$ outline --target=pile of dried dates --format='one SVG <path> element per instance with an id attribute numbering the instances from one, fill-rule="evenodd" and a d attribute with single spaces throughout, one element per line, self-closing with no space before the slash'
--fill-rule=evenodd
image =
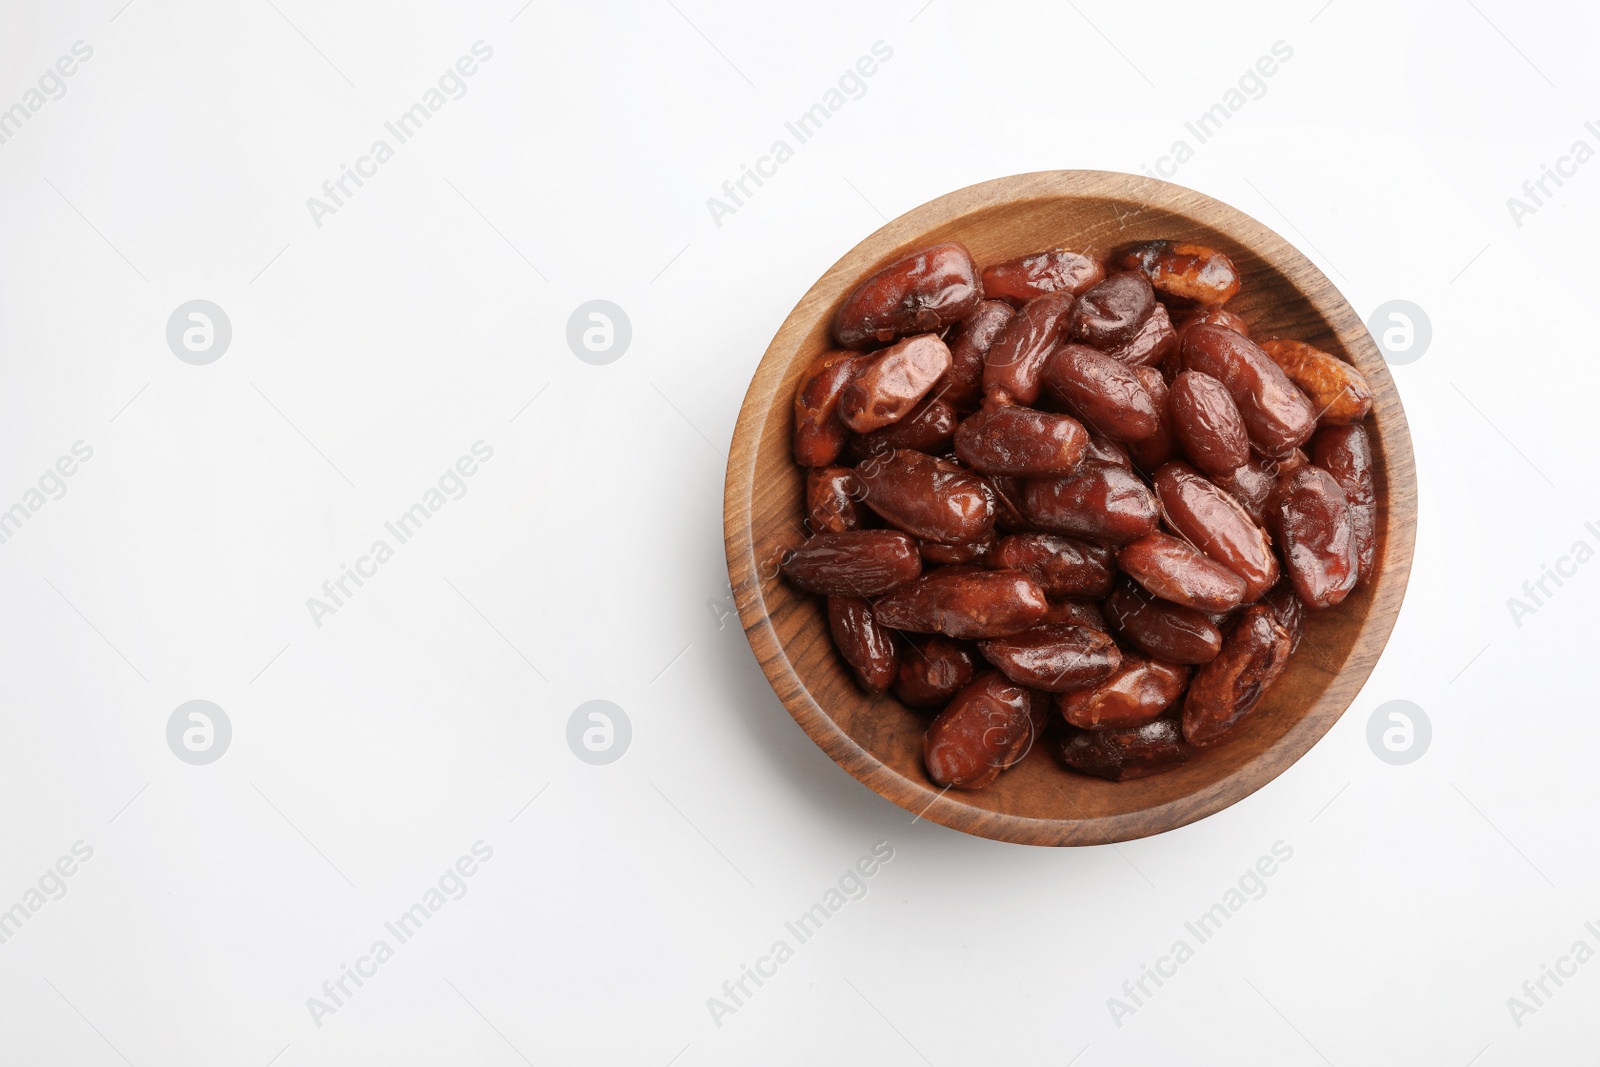
<path id="1" fill-rule="evenodd" d="M 1106 259 L 1068 250 L 1045 251 L 981 269 L 958 242 L 920 249 L 867 278 L 841 303 L 831 325 L 837 346 L 805 370 L 795 394 L 794 457 L 807 472 L 807 539 L 783 555 L 782 572 L 796 587 L 825 597 L 832 638 L 862 687 L 935 714 L 923 740 L 927 774 L 940 787 L 985 788 L 1047 734 L 1062 764 L 1075 771 L 1120 781 L 1168 770 L 1230 735 L 1280 676 L 1301 639 L 1307 612 L 1339 605 L 1374 569 L 1376 512 L 1372 448 L 1363 424 L 1373 401 L 1368 384 L 1350 363 L 1296 340 L 1251 340 L 1249 325 L 1224 307 L 1240 288 L 1240 273 L 1225 254 L 1207 247 L 1158 239 L 1116 249 Z"/>

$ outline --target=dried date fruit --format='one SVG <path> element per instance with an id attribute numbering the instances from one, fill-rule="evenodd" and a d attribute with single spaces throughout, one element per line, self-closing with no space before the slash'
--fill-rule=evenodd
<path id="1" fill-rule="evenodd" d="M 879 622 L 892 628 L 922 633 L 941 633 L 961 640 L 1004 636 L 1025 630 L 1041 622 L 1048 611 L 1048 602 L 1035 582 L 1017 571 L 944 568 L 929 573 L 875 602 L 874 610 Z"/>
<path id="2" fill-rule="evenodd" d="M 840 420 L 853 431 L 864 434 L 899 421 L 906 417 L 930 391 L 951 365 L 951 354 L 943 341 L 933 334 L 923 334 L 907 338 L 866 358 L 839 398 Z"/>
<path id="3" fill-rule="evenodd" d="M 993 529 L 995 507 L 987 487 L 979 476 L 956 465 L 915 451 L 902 450 L 871 457 L 854 469 L 864 491 L 860 501 L 892 525 L 923 540 L 951 544 L 968 543 L 982 538 Z"/>
<path id="4" fill-rule="evenodd" d="M 1275 620 L 1290 635 L 1290 654 L 1297 649 L 1304 635 L 1307 616 L 1306 608 L 1295 593 L 1291 582 L 1281 581 L 1262 597 L 1261 603 L 1267 606 L 1272 612 Z"/>
<path id="5" fill-rule="evenodd" d="M 1090 432 L 1088 445 L 1083 458 L 1087 462 L 1106 464 L 1131 469 L 1131 461 L 1125 446 L 1100 434 Z"/>
<path id="6" fill-rule="evenodd" d="M 838 409 L 841 395 L 861 365 L 862 357 L 854 353 L 830 352 L 817 359 L 803 374 L 797 386 L 794 403 L 795 422 L 793 440 L 793 451 L 797 464 L 808 467 L 828 466 L 836 461 L 849 437 L 849 429 L 841 420 Z"/>
<path id="7" fill-rule="evenodd" d="M 975 541 L 959 544 L 944 544 L 928 541 L 919 542 L 919 551 L 926 565 L 963 565 L 968 564 L 989 565 L 997 545 L 997 538 L 991 533 Z"/>
<path id="8" fill-rule="evenodd" d="M 1269 340 L 1260 342 L 1260 347 L 1308 398 L 1316 411 L 1319 422 L 1324 425 L 1345 425 L 1359 423 L 1370 410 L 1373 398 L 1370 386 L 1354 366 L 1308 344 L 1292 340 Z"/>
<path id="9" fill-rule="evenodd" d="M 1341 603 L 1354 587 L 1359 576 L 1359 564 L 1349 507 L 1342 489 L 1329 473 L 1311 464 L 1292 472 L 1279 489 L 1278 524 L 1284 555 L 1284 568 L 1301 602 L 1316 610 Z"/>
<path id="10" fill-rule="evenodd" d="M 1135 441 L 1149 436 L 1159 428 L 1159 416 L 1154 400 L 1134 370 L 1102 352 L 1085 345 L 1067 342 L 1058 346 L 1045 363 L 1041 377 L 1045 388 L 1081 414 L 1085 421 L 1106 436 L 1120 441 Z"/>
<path id="11" fill-rule="evenodd" d="M 1177 350 L 1179 339 L 1165 306 L 1158 302 L 1136 334 L 1128 342 L 1107 350 L 1108 354 L 1122 363 L 1132 366 L 1151 366 L 1162 363 Z"/>
<path id="12" fill-rule="evenodd" d="M 1121 653 L 1112 638 L 1103 631 L 1081 626 L 1042 624 L 1014 635 L 983 640 L 978 643 L 981 654 L 1012 682 L 1046 692 L 1061 693 L 1096 685 L 1112 674 L 1121 664 Z"/>
<path id="13" fill-rule="evenodd" d="M 925 248 L 887 266 L 861 284 L 841 304 L 835 316 L 832 329 L 836 343 L 847 349 L 868 349 L 907 334 L 939 330 L 964 318 L 977 306 L 983 295 L 978 269 L 963 245 L 952 242 Z"/>
<path id="14" fill-rule="evenodd" d="M 1087 627 L 1109 633 L 1109 628 L 1098 604 L 1094 600 L 1071 598 L 1050 600 L 1047 613 L 1043 621 L 1047 624 L 1063 624 Z"/>
<path id="15" fill-rule="evenodd" d="M 1184 313 L 1175 323 L 1175 329 L 1180 344 L 1188 329 L 1195 325 L 1208 324 L 1232 330 L 1248 338 L 1251 332 L 1247 322 L 1237 314 L 1224 308 L 1196 308 Z"/>
<path id="16" fill-rule="evenodd" d="M 1184 463 L 1169 463 L 1158 470 L 1155 479 L 1155 490 L 1166 522 L 1181 536 L 1245 582 L 1244 602 L 1254 602 L 1278 581 L 1280 569 L 1270 538 L 1237 500 Z"/>
<path id="17" fill-rule="evenodd" d="M 855 437 L 851 444 L 852 453 L 859 458 L 900 449 L 907 449 L 933 454 L 946 450 L 950 445 L 960 420 L 954 408 L 939 397 L 929 396 L 902 419 L 872 432 Z"/>
<path id="18" fill-rule="evenodd" d="M 922 564 L 915 540 L 903 532 L 887 530 L 856 530 L 847 532 L 818 534 L 787 554 L 780 565 L 783 573 L 792 583 L 803 590 L 828 596 L 874 597 L 910 583 L 922 573 Z"/>
<path id="19" fill-rule="evenodd" d="M 857 502 L 863 491 L 852 470 L 844 467 L 811 468 L 807 476 L 807 501 L 810 532 L 814 534 L 838 533 L 859 528 L 861 524 L 860 508 Z"/>
<path id="20" fill-rule="evenodd" d="M 1116 589 L 1106 604 L 1106 616 L 1113 629 L 1140 651 L 1154 658 L 1177 664 L 1198 664 L 1207 662 L 1216 656 L 1222 645 L 1222 635 L 1216 626 L 1201 612 L 1157 599 L 1131 585 Z"/>
<path id="21" fill-rule="evenodd" d="M 1143 470 L 1152 472 L 1175 455 L 1175 438 L 1170 415 L 1170 398 L 1168 386 L 1160 371 L 1151 367 L 1136 367 L 1135 372 L 1151 397 L 1158 415 L 1157 429 L 1147 437 L 1126 443 L 1126 448 L 1131 459 Z"/>
<path id="22" fill-rule="evenodd" d="M 979 411 L 963 420 L 955 432 L 955 451 L 960 460 L 975 470 L 988 475 L 1019 476 L 1042 476 L 1071 473 L 1082 460 L 1089 443 L 1089 434 L 1078 421 L 1068 416 L 1044 412 L 1003 402 L 988 401 Z"/>
<path id="23" fill-rule="evenodd" d="M 1124 729 L 1107 729 L 1075 731 L 1060 741 L 1058 755 L 1065 766 L 1078 772 L 1116 781 L 1127 781 L 1175 769 L 1194 754 L 1195 748 L 1185 740 L 1177 722 L 1169 718 L 1160 718 L 1143 725 Z"/>
<path id="24" fill-rule="evenodd" d="M 1149 592 L 1167 601 L 1203 612 L 1227 612 L 1243 602 L 1247 587 L 1244 580 L 1187 542 L 1157 531 L 1120 547 L 1115 555 L 1120 568 Z"/>
<path id="25" fill-rule="evenodd" d="M 1148 279 L 1141 273 L 1125 271 L 1113 274 L 1081 295 L 1069 315 L 1066 325 L 1066 335 L 1071 340 L 1102 349 L 1111 350 L 1128 343 L 1137 335 L 1156 307 L 1155 294 Z"/>
<path id="26" fill-rule="evenodd" d="M 928 708 L 943 705 L 975 677 L 983 663 L 972 645 L 939 635 L 906 639 L 907 649 L 902 653 L 893 692 L 902 703 L 914 708 Z"/>
<path id="27" fill-rule="evenodd" d="M 1027 480 L 1024 484 L 1023 510 L 1026 517 L 1034 527 L 1044 531 L 1120 544 L 1140 537 L 1154 530 L 1160 516 L 1155 497 L 1140 478 L 1127 469 L 1114 466 L 1085 464 L 1078 472 L 1066 477 Z"/>
<path id="28" fill-rule="evenodd" d="M 1062 292 L 1079 295 L 1105 279 L 1105 269 L 1099 261 L 1085 254 L 1064 250 L 1054 250 L 1030 255 L 985 268 L 981 277 L 985 295 L 1021 304 L 1041 295 Z"/>
<path id="29" fill-rule="evenodd" d="M 1047 597 L 1101 597 L 1110 591 L 1114 574 L 1113 551 L 1107 546 L 1062 536 L 1035 532 L 1009 535 L 1000 541 L 990 560 L 991 566 L 1020 571 L 1034 580 Z"/>
<path id="30" fill-rule="evenodd" d="M 987 353 L 1005 329 L 1013 314 L 1013 307 L 1001 300 L 984 300 L 956 326 L 948 339 L 952 362 L 945 376 L 935 388 L 934 393 L 959 410 L 966 410 L 976 406 L 982 395 L 982 382 Z"/>
<path id="31" fill-rule="evenodd" d="M 966 685 L 934 720 L 924 737 L 924 761 L 929 777 L 942 788 L 979 789 L 993 782 L 1001 773 L 1025 757 L 1043 723 L 1044 696 L 1014 684 L 997 673 L 987 673 Z"/>
<path id="32" fill-rule="evenodd" d="M 830 631 L 836 646 L 863 688 L 874 693 L 886 691 L 896 678 L 899 666 L 899 654 L 891 633 L 874 619 L 871 605 L 863 598 L 833 596 L 828 599 L 828 614 Z"/>
<path id="33" fill-rule="evenodd" d="M 985 397 L 1011 401 L 1023 405 L 1032 405 L 1038 398 L 1041 387 L 1040 379 L 1044 364 L 1060 338 L 1063 322 L 1074 306 L 1075 298 L 1069 293 L 1051 293 L 1031 300 L 1015 313 L 986 356 L 982 382 Z"/>
<path id="34" fill-rule="evenodd" d="M 1270 455 L 1281 455 L 1306 442 L 1316 428 L 1316 410 L 1308 399 L 1261 349 L 1248 339 L 1228 329 L 1212 325 L 1198 325 L 1189 330 L 1183 342 L 1182 357 L 1186 369 L 1207 374 L 1223 383 L 1237 406 L 1245 424 L 1251 442 Z"/>
<path id="35" fill-rule="evenodd" d="M 1184 739 L 1197 746 L 1210 745 L 1225 735 L 1256 708 L 1265 692 L 1284 670 L 1291 652 L 1292 637 L 1277 621 L 1270 606 L 1258 603 L 1245 610 L 1231 629 L 1218 656 L 1196 671 L 1183 705 L 1182 724 Z"/>
<path id="36" fill-rule="evenodd" d="M 1237 406 L 1222 383 L 1209 375 L 1194 371 L 1184 371 L 1176 376 L 1171 386 L 1168 402 L 1172 426 L 1178 441 L 1196 466 L 1208 474 L 1221 475 L 1236 469 L 1249 459 L 1249 443 L 1244 423 Z"/>
<path id="37" fill-rule="evenodd" d="M 1005 533 L 1028 529 L 1030 525 L 1022 511 L 1022 503 L 1024 495 L 1024 483 L 1022 479 L 1008 476 L 993 475 L 983 477 L 995 501 L 996 513 L 995 529 Z"/>
<path id="38" fill-rule="evenodd" d="M 1124 729 L 1140 726 L 1157 718 L 1176 702 L 1187 684 L 1190 672 L 1187 666 L 1162 661 L 1126 653 L 1118 670 L 1093 687 L 1063 694 L 1057 698 L 1057 706 L 1066 722 L 1073 726 L 1086 729 Z"/>
<path id="39" fill-rule="evenodd" d="M 1375 562 L 1377 505 L 1371 444 L 1365 429 L 1359 425 L 1326 427 L 1318 432 L 1312 443 L 1312 461 L 1330 475 L 1343 491 L 1348 505 L 1358 569 L 1358 584 L 1372 573 Z"/>
<path id="40" fill-rule="evenodd" d="M 1240 275 L 1228 256 L 1214 249 L 1195 244 L 1156 240 L 1121 247 L 1112 254 L 1111 263 L 1120 269 L 1140 271 L 1158 291 L 1181 302 L 1209 307 L 1222 306 L 1240 290 Z"/>

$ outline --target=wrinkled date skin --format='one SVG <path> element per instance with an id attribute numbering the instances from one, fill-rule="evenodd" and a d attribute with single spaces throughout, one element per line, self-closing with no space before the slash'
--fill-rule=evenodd
<path id="1" fill-rule="evenodd" d="M 920 539 L 948 544 L 976 542 L 993 529 L 995 506 L 983 479 L 968 470 L 919 452 L 902 450 L 872 457 L 855 467 L 855 473 L 864 490 L 861 501 L 892 525 Z"/>
<path id="2" fill-rule="evenodd" d="M 1127 469 L 1115 466 L 1086 464 L 1075 474 L 1060 478 L 1027 480 L 1024 487 L 1024 513 L 1034 527 L 1050 532 L 1120 544 L 1142 537 L 1155 529 L 1159 516 L 1156 499 L 1142 480 Z"/>
<path id="3" fill-rule="evenodd" d="M 1257 604 L 1245 610 L 1228 634 L 1220 654 L 1195 673 L 1182 709 L 1182 729 L 1185 740 L 1199 747 L 1218 741 L 1255 709 L 1264 693 L 1283 671 L 1291 655 L 1292 637 L 1277 621 L 1269 605 Z"/>
<path id="4" fill-rule="evenodd" d="M 1297 649 L 1304 635 L 1307 615 L 1306 608 L 1295 593 L 1291 582 L 1281 581 L 1260 600 L 1272 611 L 1275 620 L 1290 635 L 1290 654 Z"/>
<path id="5" fill-rule="evenodd" d="M 899 655 L 892 634 L 875 620 L 871 606 L 864 598 L 834 596 L 828 599 L 828 614 L 830 630 L 836 646 L 852 670 L 859 684 L 869 692 L 885 692 L 895 680 L 899 666 Z"/>
<path id="6" fill-rule="evenodd" d="M 1106 603 L 1106 617 L 1116 630 L 1143 653 L 1156 659 L 1178 664 L 1201 664 L 1215 658 L 1222 646 L 1222 636 L 1216 625 L 1201 612 L 1157 599 L 1140 590 L 1128 587 L 1117 589 Z"/>
<path id="7" fill-rule="evenodd" d="M 1198 325 L 1189 330 L 1183 342 L 1182 357 L 1186 369 L 1208 374 L 1223 384 L 1238 407 L 1251 441 L 1269 455 L 1281 455 L 1306 442 L 1317 427 L 1316 409 L 1276 364 L 1250 340 L 1231 330 L 1211 325 Z"/>
<path id="8" fill-rule="evenodd" d="M 852 452 L 859 458 L 900 449 L 908 449 L 935 454 L 949 447 L 960 419 L 954 408 L 943 400 L 930 396 L 899 421 L 855 438 L 851 443 Z"/>
<path id="9" fill-rule="evenodd" d="M 1046 389 L 1080 413 L 1086 421 L 1107 437 L 1118 441 L 1136 441 L 1155 433 L 1159 426 L 1159 413 L 1153 399 L 1134 369 L 1099 351 L 1085 345 L 1067 342 L 1059 345 L 1044 365 L 1042 379 Z"/>
<path id="10" fill-rule="evenodd" d="M 793 451 L 797 463 L 806 467 L 828 466 L 836 461 L 849 437 L 849 430 L 839 417 L 838 407 L 841 395 L 861 365 L 862 357 L 854 353 L 832 352 L 824 355 L 812 364 L 802 376 L 796 390 L 794 405 L 795 420 Z"/>
<path id="11" fill-rule="evenodd" d="M 1297 449 L 1280 458 L 1253 456 L 1250 461 L 1226 475 L 1213 476 L 1213 482 L 1228 492 L 1244 509 L 1256 523 L 1271 527 L 1275 522 L 1279 483 L 1291 472 L 1308 462 L 1304 453 Z"/>
<path id="12" fill-rule="evenodd" d="M 1133 369 L 1151 397 L 1158 414 L 1157 429 L 1147 437 L 1126 443 L 1126 448 L 1132 461 L 1145 471 L 1153 471 L 1173 457 L 1175 450 L 1175 436 L 1170 415 L 1170 398 L 1168 386 L 1161 372 L 1154 367 L 1137 367 Z"/>
<path id="13" fill-rule="evenodd" d="M 1358 565 L 1358 584 L 1372 573 L 1375 561 L 1377 507 L 1371 444 L 1365 428 L 1358 425 L 1326 427 L 1312 441 L 1312 462 L 1330 474 L 1344 492 L 1348 506 Z"/>
<path id="14" fill-rule="evenodd" d="M 782 573 L 799 589 L 828 596 L 874 597 L 915 581 L 923 571 L 916 541 L 907 534 L 888 530 L 856 530 L 847 532 L 818 534 L 787 554 L 781 564 Z"/>
<path id="15" fill-rule="evenodd" d="M 1102 597 L 1110 591 L 1114 574 L 1113 551 L 1107 546 L 1057 535 L 1038 533 L 1019 533 L 1002 538 L 990 559 L 993 567 L 1020 571 L 1034 580 L 1047 597 Z"/>
<path id="16" fill-rule="evenodd" d="M 1180 344 L 1188 329 L 1196 325 L 1209 324 L 1232 330 L 1247 338 L 1251 335 L 1248 323 L 1238 315 L 1224 308 L 1196 308 L 1182 314 L 1174 325 Z"/>
<path id="17" fill-rule="evenodd" d="M 1060 338 L 1063 322 L 1074 306 L 1075 298 L 1069 293 L 1051 293 L 1031 300 L 1016 312 L 986 356 L 983 377 L 984 397 L 1011 401 L 1024 405 L 1032 405 L 1040 397 L 1042 368 Z"/>
<path id="18" fill-rule="evenodd" d="M 1135 335 L 1128 342 L 1108 350 L 1108 354 L 1122 363 L 1132 366 L 1146 366 L 1158 364 L 1168 358 L 1177 348 L 1179 340 L 1166 307 L 1158 303 Z"/>
<path id="19" fill-rule="evenodd" d="M 1155 596 L 1173 603 L 1207 613 L 1229 611 L 1242 604 L 1247 588 L 1245 581 L 1189 543 L 1156 530 L 1117 549 L 1116 560 L 1122 570 Z"/>
<path id="20" fill-rule="evenodd" d="M 1083 459 L 1089 444 L 1089 434 L 1078 421 L 1070 417 L 992 401 L 961 422 L 954 435 L 955 451 L 960 460 L 983 474 L 1022 477 L 1059 475 L 1072 472 Z"/>
<path id="21" fill-rule="evenodd" d="M 1166 521 L 1181 536 L 1245 582 L 1244 602 L 1254 602 L 1278 581 L 1280 569 L 1270 538 L 1237 500 L 1184 463 L 1170 463 L 1157 470 L 1155 488 Z"/>
<path id="22" fill-rule="evenodd" d="M 939 330 L 968 316 L 984 295 L 977 268 L 965 246 L 953 242 L 922 249 L 892 264 L 870 277 L 848 296 L 838 310 L 833 321 L 833 336 L 842 348 L 857 350 L 869 349 L 907 334 Z"/>
<path id="23" fill-rule="evenodd" d="M 960 544 L 944 544 L 928 541 L 919 542 L 919 550 L 926 565 L 964 565 L 969 564 L 988 565 L 997 546 L 997 540 L 992 533 L 976 541 Z"/>
<path id="24" fill-rule="evenodd" d="M 983 662 L 969 643 L 956 641 L 941 635 L 907 640 L 908 647 L 901 657 L 893 692 L 902 703 L 915 708 L 925 708 L 943 705 L 976 676 Z"/>
<path id="25" fill-rule="evenodd" d="M 982 275 L 983 288 L 986 296 L 1022 304 L 1040 295 L 1062 292 L 1079 295 L 1105 279 L 1105 269 L 1099 261 L 1085 254 L 1064 250 L 1052 250 L 1023 257 L 985 268 Z"/>
<path id="26" fill-rule="evenodd" d="M 1194 754 L 1195 748 L 1184 739 L 1178 723 L 1170 718 L 1159 718 L 1144 725 L 1125 729 L 1101 729 L 1074 732 L 1060 742 L 1059 757 L 1066 766 L 1079 772 L 1116 781 L 1123 781 L 1145 777 L 1174 769 L 1182 764 Z"/>
<path id="27" fill-rule="evenodd" d="M 1041 623 L 1048 612 L 1048 602 L 1036 583 L 1018 571 L 980 570 L 963 571 L 952 568 L 927 574 L 877 601 L 874 610 L 879 622 L 892 628 L 921 633 L 941 633 L 960 640 L 1007 636 Z"/>
<path id="28" fill-rule="evenodd" d="M 1068 318 L 1066 327 L 1068 339 L 1106 350 L 1114 349 L 1131 342 L 1154 311 L 1156 305 L 1155 294 L 1148 279 L 1140 273 L 1125 271 L 1112 275 L 1082 294 Z"/>
<path id="29" fill-rule="evenodd" d="M 1182 303 L 1220 308 L 1239 291 L 1241 280 L 1237 270 L 1226 254 L 1202 245 L 1156 240 L 1123 247 L 1113 253 L 1111 263 L 1119 269 L 1140 271 L 1159 292 Z"/>
<path id="30" fill-rule="evenodd" d="M 1015 635 L 979 641 L 979 649 L 983 656 L 1013 682 L 1046 692 L 1063 693 L 1095 685 L 1110 676 L 1121 664 L 1122 654 L 1111 637 L 1102 631 L 1080 626 L 1043 624 Z"/>
<path id="31" fill-rule="evenodd" d="M 811 468 L 807 476 L 807 501 L 810 532 L 814 534 L 838 533 L 858 529 L 862 523 L 858 502 L 863 490 L 851 469 L 842 467 Z"/>
<path id="32" fill-rule="evenodd" d="M 839 418 L 851 430 L 864 434 L 899 421 L 910 413 L 949 369 L 952 360 L 948 347 L 935 335 L 923 334 L 907 338 L 865 358 L 859 370 L 839 396 Z"/>
<path id="33" fill-rule="evenodd" d="M 1015 310 L 1002 300 L 985 300 L 957 325 L 948 339 L 952 360 L 950 369 L 934 391 L 958 410 L 967 410 L 976 406 L 982 397 L 982 381 L 987 354 L 1009 323 Z"/>
<path id="34" fill-rule="evenodd" d="M 956 695 L 948 707 L 935 718 L 924 737 L 924 761 L 929 777 L 942 788 L 979 789 L 991 783 L 1003 772 L 1027 755 L 1043 722 L 1044 696 L 1012 683 L 997 673 L 988 673 L 971 682 Z"/>
<path id="35" fill-rule="evenodd" d="M 1267 340 L 1259 343 L 1260 348 L 1273 360 L 1309 399 L 1323 425 L 1345 425 L 1359 423 L 1371 409 L 1373 398 L 1370 386 L 1354 366 L 1303 342 L 1291 340 Z"/>
<path id="36" fill-rule="evenodd" d="M 1195 371 L 1185 371 L 1177 375 L 1171 386 L 1168 400 L 1170 417 L 1175 435 L 1195 465 L 1208 474 L 1224 475 L 1243 465 L 1249 458 L 1249 442 L 1244 423 L 1237 406 L 1223 384 L 1214 377 Z"/>
<path id="37" fill-rule="evenodd" d="M 1181 695 L 1189 677 L 1189 667 L 1124 653 L 1122 665 L 1111 675 L 1093 687 L 1061 695 L 1057 699 L 1057 707 L 1069 725 L 1087 729 L 1123 729 L 1140 726 L 1161 716 Z"/>
<path id="38" fill-rule="evenodd" d="M 995 500 L 996 512 L 996 530 L 1007 532 L 1025 529 L 1029 525 L 1022 511 L 1022 504 L 1024 497 L 1024 480 L 1008 476 L 995 475 L 984 478 Z"/>
<path id="39" fill-rule="evenodd" d="M 1357 583 L 1359 568 L 1353 527 L 1347 502 L 1342 489 L 1329 473 L 1313 465 L 1306 465 L 1291 473 L 1280 488 L 1278 518 L 1286 571 L 1300 600 L 1311 609 L 1322 609 L 1341 603 Z"/>

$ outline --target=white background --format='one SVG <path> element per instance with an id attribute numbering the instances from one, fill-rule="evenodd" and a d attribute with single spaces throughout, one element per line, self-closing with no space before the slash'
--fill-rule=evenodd
<path id="1" fill-rule="evenodd" d="M 1600 522 L 1591 444 L 1596 386 L 1592 304 L 1600 163 L 1589 163 L 1517 226 L 1505 203 L 1600 119 L 1592 24 L 1575 2 L 1185 4 L 905 2 L 756 5 L 723 0 L 371 2 L 145 0 L 7 4 L 0 13 L 0 109 L 81 39 L 94 55 L 0 152 L 0 509 L 12 506 L 80 439 L 94 455 L 0 550 L 0 909 L 17 902 L 79 840 L 94 854 L 0 951 L 0 1063 L 92 1065 L 954 1063 L 1567 1064 L 1591 1054 L 1600 963 L 1586 964 L 1518 1027 L 1506 1001 L 1599 923 L 1593 598 L 1600 567 L 1586 564 L 1518 627 L 1505 603 Z M 1174 178 L 1248 211 L 1310 254 L 1364 317 L 1387 299 L 1414 300 L 1433 320 L 1431 349 L 1394 373 L 1412 426 L 1422 495 L 1415 569 L 1393 641 L 1350 712 L 1306 758 L 1253 797 L 1192 827 L 1119 847 L 1041 850 L 974 839 L 912 817 L 854 782 L 804 737 L 763 682 L 727 600 L 720 517 L 724 455 L 749 374 L 792 304 L 830 263 L 885 220 L 954 188 L 1022 170 L 1147 168 L 1280 39 L 1294 55 Z M 468 887 L 319 1027 L 306 1004 L 479 839 L 495 850 Z M 895 858 L 735 1014 L 714 1023 L 707 1003 L 880 840 Z M 480 439 L 494 456 L 352 599 L 317 627 L 306 605 Z M 705 205 L 880 40 L 894 51 L 855 98 L 720 227 Z M 480 39 L 494 56 L 320 228 L 306 205 Z M 1280 840 L 1293 859 L 1119 1027 L 1108 1004 Z M 226 709 L 234 739 L 220 762 L 190 767 L 166 746 L 168 716 L 196 697 Z M 209 367 L 179 362 L 164 339 L 172 310 L 200 297 L 226 309 L 234 340 Z M 634 339 L 614 364 L 582 363 L 564 340 L 568 315 L 594 297 L 625 307 Z M 568 750 L 567 717 L 591 698 L 625 708 L 634 736 L 621 761 L 591 767 Z M 1368 750 L 1367 718 L 1391 698 L 1419 703 L 1435 733 L 1420 761 L 1391 767 Z"/>

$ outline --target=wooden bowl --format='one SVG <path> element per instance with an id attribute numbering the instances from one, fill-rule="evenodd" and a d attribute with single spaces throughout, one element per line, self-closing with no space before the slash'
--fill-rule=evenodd
<path id="1" fill-rule="evenodd" d="M 1353 700 L 1387 641 L 1404 595 L 1413 553 L 1416 503 L 1414 462 L 1406 418 L 1389 372 L 1361 319 L 1324 275 L 1293 246 L 1258 221 L 1208 196 L 1159 180 L 1111 172 L 1061 171 L 1000 178 L 954 192 L 896 218 L 852 249 L 807 292 L 782 325 L 755 371 L 735 431 L 725 479 L 725 541 L 730 576 L 746 636 L 777 695 L 809 736 L 850 774 L 907 810 L 961 831 L 994 839 L 1037 845 L 1099 844 L 1148 836 L 1188 824 L 1233 804 L 1276 777 L 1320 739 Z M 1041 745 L 983 792 L 942 791 L 925 776 L 921 742 L 929 719 L 887 695 L 871 697 L 858 688 L 830 641 L 823 598 L 795 590 L 777 577 L 777 559 L 803 538 L 804 476 L 791 457 L 792 402 L 798 376 L 830 346 L 829 321 L 840 300 L 868 275 L 917 248 L 948 240 L 962 241 L 982 266 L 1054 246 L 1105 253 L 1123 242 L 1156 238 L 1194 241 L 1223 250 L 1243 273 L 1243 288 L 1228 306 L 1251 323 L 1253 336 L 1300 339 L 1351 361 L 1365 376 L 1375 395 L 1369 426 L 1375 453 L 1378 508 L 1375 574 L 1339 607 L 1311 615 L 1304 641 L 1285 673 L 1231 739 L 1167 774 L 1118 783 L 1066 772 Z"/>

